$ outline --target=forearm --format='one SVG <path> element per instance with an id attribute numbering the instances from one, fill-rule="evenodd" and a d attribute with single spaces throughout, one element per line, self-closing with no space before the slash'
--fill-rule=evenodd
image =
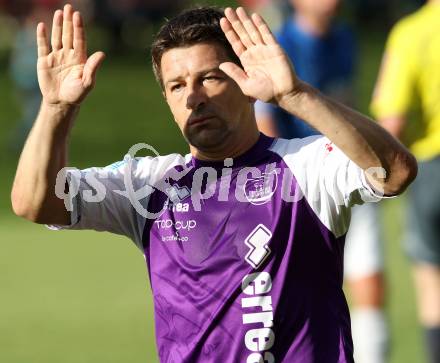
<path id="1" fill-rule="evenodd" d="M 55 196 L 56 177 L 60 169 L 66 166 L 68 137 L 72 123 L 79 110 L 77 106 L 48 105 L 43 102 L 38 116 L 23 149 L 18 165 L 11 195 L 13 209 L 16 214 L 37 223 L 69 224 L 69 214 L 66 210 L 63 201 Z"/>
<path id="2" fill-rule="evenodd" d="M 287 111 L 304 120 L 332 141 L 354 162 L 364 170 L 379 167 L 385 169 L 385 179 L 378 178 L 367 174 L 369 180 L 377 187 L 383 188 L 385 194 L 397 194 L 403 191 L 415 176 L 417 169 L 415 159 L 403 145 L 376 123 L 367 117 L 353 110 L 326 97 L 310 86 L 304 83 L 300 83 L 298 92 L 281 100 L 279 105 Z"/>

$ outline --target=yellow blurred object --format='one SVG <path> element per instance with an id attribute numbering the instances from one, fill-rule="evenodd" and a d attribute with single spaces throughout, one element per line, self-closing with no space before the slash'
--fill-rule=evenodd
<path id="1" fill-rule="evenodd" d="M 440 2 L 434 2 L 424 6 L 418 11 L 403 19 L 394 27 L 388 40 L 384 59 L 371 106 L 373 114 L 379 119 L 391 117 L 407 116 L 408 121 L 402 139 L 419 160 L 428 160 L 440 154 Z"/>

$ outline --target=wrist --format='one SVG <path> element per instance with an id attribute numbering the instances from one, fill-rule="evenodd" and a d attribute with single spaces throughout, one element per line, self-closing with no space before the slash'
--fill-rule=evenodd
<path id="1" fill-rule="evenodd" d="M 73 121 L 78 113 L 80 109 L 80 105 L 75 104 L 57 103 L 52 103 L 48 102 L 43 99 L 40 109 L 38 120 L 40 120 L 47 124 L 60 130 L 60 128 L 68 131 L 70 128 Z"/>
<path id="2" fill-rule="evenodd" d="M 299 79 L 295 85 L 295 88 L 278 98 L 277 102 L 278 106 L 286 110 L 299 107 L 304 96 L 309 92 L 311 87 L 306 83 L 300 80 Z"/>
<path id="3" fill-rule="evenodd" d="M 67 114 L 78 111 L 80 107 L 80 104 L 72 103 L 67 103 L 61 102 L 53 103 L 48 101 L 43 98 L 41 104 L 41 110 L 54 113 L 62 113 Z"/>

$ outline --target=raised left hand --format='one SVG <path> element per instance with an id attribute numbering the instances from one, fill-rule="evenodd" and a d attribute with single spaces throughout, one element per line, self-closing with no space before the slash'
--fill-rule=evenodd
<path id="1" fill-rule="evenodd" d="M 225 18 L 221 19 L 220 25 L 227 38 L 241 62 L 243 69 L 231 62 L 222 63 L 219 68 L 237 83 L 245 95 L 267 102 L 278 103 L 285 97 L 294 94 L 299 82 L 292 65 L 284 51 L 276 40 L 263 18 L 256 13 L 249 17 L 243 8 L 239 7 L 236 11 L 228 7 L 225 11 Z"/>

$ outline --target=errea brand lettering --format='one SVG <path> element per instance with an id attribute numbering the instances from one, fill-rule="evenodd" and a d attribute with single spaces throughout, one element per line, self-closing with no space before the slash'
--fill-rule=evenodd
<path id="1" fill-rule="evenodd" d="M 189 207 L 190 207 L 189 203 L 177 203 L 175 204 L 173 203 L 168 200 L 165 204 L 163 209 L 167 209 L 174 212 L 185 213 L 189 211 Z"/>
<path id="2" fill-rule="evenodd" d="M 269 350 L 273 346 L 275 339 L 275 334 L 271 328 L 273 325 L 273 320 L 272 297 L 268 295 L 272 287 L 272 279 L 268 272 L 258 272 L 252 274 L 246 275 L 242 281 L 242 292 L 247 297 L 243 297 L 241 303 L 244 312 L 242 317 L 244 325 L 249 326 L 249 330 L 245 333 L 244 341 L 246 348 L 251 352 L 247 358 L 246 363 L 275 363 L 275 359 L 273 355 Z M 262 310 L 257 312 L 251 312 L 247 313 L 246 310 L 257 307 Z"/>

